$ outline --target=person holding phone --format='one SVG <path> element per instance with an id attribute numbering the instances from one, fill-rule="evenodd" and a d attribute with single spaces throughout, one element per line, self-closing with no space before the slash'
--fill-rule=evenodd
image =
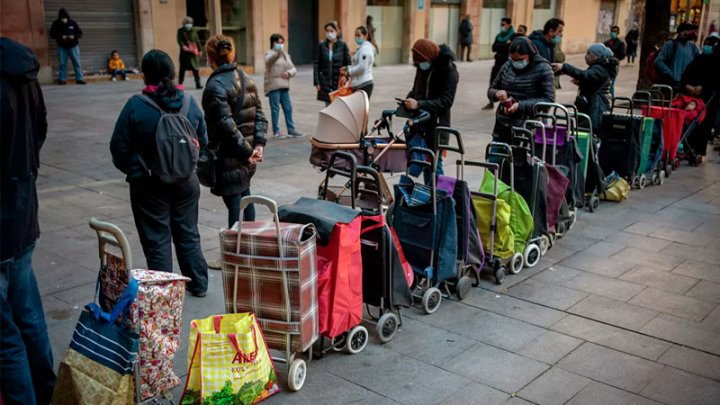
<path id="1" fill-rule="evenodd" d="M 427 111 L 431 115 L 430 119 L 420 126 L 419 133 L 424 139 L 429 148 L 436 152 L 434 134 L 436 126 L 451 126 L 451 110 L 455 98 L 459 76 L 455 62 L 455 53 L 445 44 L 439 45 L 428 39 L 418 39 L 412 47 L 413 64 L 416 68 L 416 72 L 413 87 L 405 99 L 400 100 L 404 108 L 411 112 L 421 110 Z M 438 156 L 438 163 L 437 170 L 438 174 L 442 174 L 442 158 Z M 440 139 L 441 143 L 446 143 L 448 139 Z M 426 171 L 426 183 L 429 175 Z"/>

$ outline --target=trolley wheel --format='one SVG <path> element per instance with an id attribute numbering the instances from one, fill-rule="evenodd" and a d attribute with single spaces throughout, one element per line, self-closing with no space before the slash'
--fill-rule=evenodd
<path id="1" fill-rule="evenodd" d="M 422 297 L 421 305 L 423 309 L 426 314 L 431 314 L 435 312 L 439 308 L 442 298 L 441 292 L 438 288 L 432 287 L 426 290 Z"/>
<path id="2" fill-rule="evenodd" d="M 656 185 L 658 184 L 659 175 L 657 171 L 653 171 L 651 177 L 651 184 Z"/>
<path id="3" fill-rule="evenodd" d="M 306 378 L 307 372 L 307 366 L 304 360 L 300 359 L 295 359 L 291 364 L 288 373 L 288 381 L 287 381 L 289 390 L 295 392 L 299 391 L 303 386 Z"/>
<path id="4" fill-rule="evenodd" d="M 541 255 L 541 248 L 537 244 L 533 243 L 527 246 L 524 253 L 524 258 L 525 266 L 529 268 L 535 267 L 538 263 L 540 259 Z"/>
<path id="5" fill-rule="evenodd" d="M 631 187 L 635 189 L 640 188 L 640 184 L 639 177 L 635 176 L 633 176 L 631 183 Z"/>
<path id="6" fill-rule="evenodd" d="M 555 240 L 556 240 L 564 235 L 566 231 L 565 224 L 563 223 L 558 222 L 556 225 L 556 232 L 554 235 Z"/>
<path id="7" fill-rule="evenodd" d="M 369 338 L 367 329 L 361 325 L 357 325 L 350 330 L 347 334 L 346 341 L 346 351 L 351 354 L 356 354 L 362 351 L 366 346 L 368 342 Z"/>
<path id="8" fill-rule="evenodd" d="M 539 248 L 541 256 L 544 256 L 548 251 L 551 245 L 550 241 L 550 237 L 544 234 L 540 236 L 539 244 Z"/>
<path id="9" fill-rule="evenodd" d="M 392 340 L 398 331 L 399 323 L 398 317 L 392 312 L 387 312 L 381 316 L 376 325 L 379 338 L 382 343 L 386 343 Z"/>
<path id="10" fill-rule="evenodd" d="M 570 211 L 569 216 L 570 214 L 570 221 L 568 226 L 567 231 L 571 230 L 575 225 L 577 220 L 577 215 L 576 211 L 572 210 L 574 211 Z"/>
<path id="11" fill-rule="evenodd" d="M 467 297 L 472 287 L 473 283 L 471 277 L 467 276 L 462 276 L 458 281 L 456 287 L 456 294 L 459 299 L 462 300 Z"/>
<path id="12" fill-rule="evenodd" d="M 673 167 L 672 163 L 668 163 L 665 165 L 665 169 L 664 169 L 666 177 L 670 177 L 671 173 L 673 169 Z"/>
<path id="13" fill-rule="evenodd" d="M 590 212 L 595 212 L 595 210 L 599 207 L 600 201 L 598 197 L 596 196 L 592 196 L 590 200 L 589 207 Z"/>
<path id="14" fill-rule="evenodd" d="M 549 234 L 550 238 L 550 242 L 549 247 L 552 248 L 557 240 L 557 234 L 554 232 L 552 232 Z M 557 228 L 557 223 L 556 226 Z"/>
<path id="15" fill-rule="evenodd" d="M 681 164 L 681 163 L 680 159 L 676 157 L 672 162 L 673 170 L 678 170 Z"/>
<path id="16" fill-rule="evenodd" d="M 504 282 L 506 275 L 506 270 L 505 266 L 499 266 L 494 272 L 495 284 L 500 285 Z"/>
<path id="17" fill-rule="evenodd" d="M 659 173 L 658 178 L 658 185 L 663 185 L 665 180 L 666 179 L 668 175 L 666 171 L 665 170 L 661 170 Z"/>
<path id="18" fill-rule="evenodd" d="M 647 184 L 647 178 L 644 174 L 640 176 L 638 184 L 640 189 L 644 189 Z"/>
<path id="19" fill-rule="evenodd" d="M 524 261 L 522 253 L 516 252 L 512 257 L 509 269 L 511 274 L 517 274 L 521 272 L 523 268 Z"/>

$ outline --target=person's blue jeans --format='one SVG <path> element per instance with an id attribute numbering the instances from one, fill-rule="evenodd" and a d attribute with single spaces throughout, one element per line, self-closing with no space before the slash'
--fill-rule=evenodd
<path id="1" fill-rule="evenodd" d="M 242 193 L 223 197 L 222 198 L 228 210 L 228 228 L 231 228 L 235 223 L 239 221 L 240 215 L 240 202 L 243 197 L 251 195 L 249 189 Z M 249 204 L 245 209 L 243 213 L 243 221 L 255 221 L 255 209 L 253 204 Z"/>
<path id="2" fill-rule="evenodd" d="M 115 69 L 111 74 L 113 78 L 115 78 L 119 75 L 120 75 L 124 78 L 128 77 L 127 76 L 126 70 L 122 69 Z"/>
<path id="3" fill-rule="evenodd" d="M 615 96 L 615 86 L 616 78 L 618 77 L 614 77 L 611 82 L 611 86 L 610 91 L 612 97 L 614 98 Z"/>
<path id="4" fill-rule="evenodd" d="M 268 94 L 271 110 L 271 117 L 273 132 L 276 133 L 280 131 L 279 120 L 280 107 L 282 107 L 285 118 L 287 129 L 289 133 L 295 133 L 295 128 L 292 116 L 292 106 L 289 94 L 289 89 L 279 89 L 269 92 Z"/>
<path id="5" fill-rule="evenodd" d="M 0 388 L 5 404 L 48 404 L 51 399 L 56 378 L 53 369 L 53 360 L 41 298 L 31 263 L 34 246 L 31 246 L 22 256 L 4 261 L 0 265 Z"/>
<path id="6" fill-rule="evenodd" d="M 66 81 L 67 77 L 67 63 L 69 57 L 72 62 L 75 74 L 75 81 L 83 81 L 83 74 L 80 59 L 80 52 L 79 45 L 74 47 L 69 49 L 58 47 L 59 69 L 58 77 L 59 81 Z"/>

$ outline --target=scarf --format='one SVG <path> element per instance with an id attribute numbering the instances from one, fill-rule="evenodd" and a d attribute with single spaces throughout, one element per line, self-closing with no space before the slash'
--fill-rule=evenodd
<path id="1" fill-rule="evenodd" d="M 498 33 L 496 37 L 496 40 L 504 43 L 511 39 L 515 34 L 514 27 L 511 26 L 507 31 Z"/>

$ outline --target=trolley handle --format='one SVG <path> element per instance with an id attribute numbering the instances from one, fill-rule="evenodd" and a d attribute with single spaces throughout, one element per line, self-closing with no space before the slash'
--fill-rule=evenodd
<path id="1" fill-rule="evenodd" d="M 663 84 L 656 84 L 651 86 L 650 91 L 654 90 L 661 94 L 661 95 L 664 99 L 667 94 L 667 100 L 668 100 L 672 101 L 674 94 L 673 89 L 671 86 Z"/>
<path id="2" fill-rule="evenodd" d="M 587 131 L 588 133 L 592 135 L 593 130 L 592 126 L 592 122 L 590 116 L 586 114 L 582 113 L 578 113 L 578 130 L 583 129 Z M 586 124 L 588 126 L 583 126 L 582 124 Z"/>
<path id="3" fill-rule="evenodd" d="M 132 269 L 132 251 L 128 240 L 120 228 L 112 223 L 101 221 L 94 217 L 92 217 L 89 222 L 89 226 L 97 232 L 99 247 L 99 255 L 101 262 L 105 255 L 105 246 L 108 245 L 116 247 L 121 250 L 126 269 Z"/>
<path id="4" fill-rule="evenodd" d="M 491 172 L 494 178 L 494 194 L 491 194 L 480 191 L 471 191 L 471 195 L 480 197 L 494 201 L 497 200 L 498 186 L 499 165 L 497 163 L 474 161 L 466 161 L 465 165 L 469 167 L 476 167 L 484 169 Z"/>
<path id="5" fill-rule="evenodd" d="M 349 178 L 351 180 L 355 178 L 357 174 L 357 161 L 356 157 L 352 154 L 348 152 L 340 151 L 335 151 L 331 157 L 329 162 L 327 171 L 326 173 L 326 177 L 330 177 L 332 175 L 338 175 Z M 345 161 L 351 169 L 345 169 L 335 166 L 336 160 Z"/>
<path id="6" fill-rule="evenodd" d="M 408 163 L 408 168 L 412 164 L 416 164 L 425 168 L 434 170 L 436 165 L 436 157 L 435 153 L 431 150 L 426 148 L 416 147 L 412 147 L 408 152 L 412 159 Z M 429 158 L 429 160 L 421 160 L 412 158 L 413 154 L 418 154 Z"/>
<path id="7" fill-rule="evenodd" d="M 632 99 L 633 103 L 640 105 L 644 105 L 648 106 L 648 110 L 652 106 L 653 100 L 652 93 L 649 91 L 637 91 L 633 94 Z"/>
<path id="8" fill-rule="evenodd" d="M 378 171 L 368 166 L 358 166 L 358 171 L 357 184 L 358 194 L 371 194 L 377 203 L 377 209 L 381 211 L 383 203 L 386 203 L 385 198 L 386 193 L 383 189 L 385 183 L 382 181 L 381 176 Z M 365 187 L 359 187 L 362 183 Z"/>
<path id="9" fill-rule="evenodd" d="M 461 155 L 461 156 L 465 154 L 464 146 L 460 132 L 456 129 L 442 126 L 438 126 L 435 130 L 434 138 L 438 151 L 448 151 L 457 153 Z M 455 144 L 456 146 L 452 146 L 453 142 L 451 141 L 447 144 L 440 144 L 440 138 L 442 134 L 447 134 L 453 136 L 455 139 Z"/>
<path id="10" fill-rule="evenodd" d="M 631 116 L 634 109 L 634 104 L 632 99 L 627 97 L 613 97 L 612 99 L 611 112 L 614 112 L 616 108 L 623 109 Z"/>
<path id="11" fill-rule="evenodd" d="M 520 148 L 534 155 L 534 134 L 529 129 L 521 127 L 511 127 L 511 136 L 513 145 L 516 145 Z"/>
<path id="12" fill-rule="evenodd" d="M 267 207 L 273 215 L 276 230 L 278 246 L 282 247 L 281 240 L 280 223 L 277 204 L 274 200 L 262 196 L 250 195 L 242 198 L 240 202 L 239 209 L 241 213 L 251 204 L 258 204 Z M 238 223 L 236 253 L 240 253 L 241 238 L 243 221 L 239 219 Z M 279 249 L 279 253 L 281 258 L 283 257 L 282 249 Z"/>

